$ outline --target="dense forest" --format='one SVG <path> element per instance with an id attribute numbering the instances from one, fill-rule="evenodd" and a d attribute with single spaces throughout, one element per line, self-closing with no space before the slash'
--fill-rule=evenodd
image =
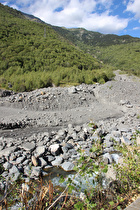
<path id="1" fill-rule="evenodd" d="M 91 84 L 95 82 L 103 83 L 109 80 L 113 77 L 113 70 L 118 68 L 137 75 L 140 75 L 140 58 L 139 60 L 140 39 L 127 36 L 105 35 L 95 32 L 89 32 L 84 29 L 73 29 L 69 30 L 64 28 L 57 27 L 49 25 L 31 15 L 24 14 L 7 6 L 0 4 L 0 81 L 0 88 L 9 88 L 15 91 L 29 91 L 37 88 L 41 88 L 56 85 L 54 86 L 73 85 L 84 83 Z"/>
<path id="2" fill-rule="evenodd" d="M 107 35 L 96 32 L 88 31 L 84 29 L 67 29 L 54 26 L 53 27 L 58 33 L 62 35 L 66 38 L 70 40 L 78 47 L 83 51 L 90 54 L 94 57 L 101 61 L 105 64 L 111 65 L 113 67 L 111 68 L 120 69 L 130 74 L 134 74 L 140 77 L 140 38 L 132 37 L 127 35 L 119 36 L 111 34 L 107 34 Z"/>
<path id="3" fill-rule="evenodd" d="M 89 54 L 84 53 L 66 40 L 61 36 L 56 33 L 51 27 L 42 23 L 37 23 L 26 19 L 21 13 L 6 6 L 0 5 L 0 31 L 1 29 L 0 38 L 0 82 L 0 86 L 6 88 L 10 87 L 16 91 L 29 91 L 36 88 L 40 88 L 50 86 L 54 83 L 57 87 L 59 85 L 72 83 L 73 84 L 82 83 L 84 82 L 89 84 L 95 82 L 104 82 L 108 80 L 112 75 L 111 71 L 107 67 L 102 65 L 99 61 Z"/>

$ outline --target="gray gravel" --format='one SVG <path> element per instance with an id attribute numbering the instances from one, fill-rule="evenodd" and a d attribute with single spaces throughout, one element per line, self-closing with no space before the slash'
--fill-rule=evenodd
<path id="1" fill-rule="evenodd" d="M 17 180 L 21 173 L 26 178 L 37 178 L 41 174 L 47 174 L 46 170 L 56 166 L 62 168 L 66 171 L 70 171 L 73 169 L 74 163 L 79 157 L 77 150 L 82 147 L 87 155 L 89 155 L 89 151 L 94 141 L 102 135 L 104 136 L 103 143 L 104 152 L 103 159 L 105 164 L 112 164 L 114 161 L 118 163 L 119 156 L 115 153 L 113 145 L 112 137 L 121 144 L 123 142 L 128 145 L 133 144 L 131 137 L 136 129 L 140 131 L 140 82 L 134 78 L 123 75 L 119 75 L 117 71 L 116 74 L 115 81 L 110 81 L 102 85 L 97 84 L 93 85 L 87 85 L 83 84 L 75 87 L 55 88 L 57 87 L 40 89 L 27 93 L 14 93 L 10 91 L 5 92 L 1 89 L 0 106 L 0 163 L 3 164 L 5 171 L 1 172 L 3 177 L 7 179 L 11 176 L 13 181 Z M 88 124 L 90 122 L 94 122 L 98 128 L 94 134 Z"/>

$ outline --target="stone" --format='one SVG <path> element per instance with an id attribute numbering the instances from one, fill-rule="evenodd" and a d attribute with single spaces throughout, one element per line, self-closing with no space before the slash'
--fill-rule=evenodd
<path id="1" fill-rule="evenodd" d="M 77 93 L 77 90 L 75 86 L 68 88 L 68 93 L 73 94 Z"/>
<path id="2" fill-rule="evenodd" d="M 138 137 L 137 135 L 136 141 L 137 145 L 140 145 L 140 134 Z"/>
<path id="3" fill-rule="evenodd" d="M 50 150 L 51 154 L 55 156 L 60 155 L 61 150 L 60 149 L 60 145 L 58 144 L 54 144 L 49 147 L 49 152 Z"/>
<path id="4" fill-rule="evenodd" d="M 36 148 L 35 155 L 36 153 L 36 157 L 39 157 L 45 153 L 45 146 L 39 146 Z"/>
<path id="5" fill-rule="evenodd" d="M 30 161 L 31 160 L 27 159 L 22 163 L 23 167 L 24 165 L 28 165 Z"/>
<path id="6" fill-rule="evenodd" d="M 9 172 L 10 174 L 14 174 L 20 171 L 18 169 L 14 164 L 10 170 L 9 168 Z"/>
<path id="7" fill-rule="evenodd" d="M 20 172 L 19 171 L 11 175 L 10 173 L 10 179 L 14 182 L 18 180 L 20 176 Z"/>
<path id="8" fill-rule="evenodd" d="M 32 167 L 31 176 L 29 177 L 33 178 L 35 175 L 35 177 L 39 177 L 41 173 L 41 167 L 39 166 L 37 167 Z"/>
<path id="9" fill-rule="evenodd" d="M 111 155 L 113 162 L 115 162 L 117 165 L 120 157 L 120 155 L 113 153 L 115 154 L 111 154 Z"/>
<path id="10" fill-rule="evenodd" d="M 4 191 L 5 185 L 1 180 L 0 183 L 0 190 L 2 193 L 3 189 Z"/>
<path id="11" fill-rule="evenodd" d="M 52 165 L 48 165 L 44 167 L 43 170 L 48 170 L 53 167 Z"/>
<path id="12" fill-rule="evenodd" d="M 16 150 L 16 147 L 14 145 L 13 147 L 7 148 L 0 151 L 0 158 L 3 156 L 7 157 Z"/>
<path id="13" fill-rule="evenodd" d="M 126 105 L 130 103 L 129 101 L 125 100 L 120 100 L 120 103 L 118 104 L 122 105 Z"/>
<path id="14" fill-rule="evenodd" d="M 105 153 L 103 156 L 103 162 L 106 164 L 111 164 L 112 162 L 112 158 L 110 154 L 109 153 Z"/>
<path id="15" fill-rule="evenodd" d="M 121 138 L 121 142 L 127 145 L 131 145 L 132 143 L 127 137 L 123 136 Z"/>
<path id="16" fill-rule="evenodd" d="M 25 167 L 24 170 L 24 175 L 30 176 L 31 172 L 31 169 L 29 165 Z"/>
<path id="17" fill-rule="evenodd" d="M 104 153 L 110 153 L 115 151 L 114 147 L 108 147 L 110 148 L 106 148 L 102 151 L 104 151 Z"/>
<path id="18" fill-rule="evenodd" d="M 31 159 L 34 166 L 36 167 L 38 164 L 37 158 L 34 156 L 32 156 Z"/>
<path id="19" fill-rule="evenodd" d="M 22 163 L 25 159 L 27 157 L 23 156 L 22 157 L 18 157 L 16 160 L 16 164 Z"/>
<path id="20" fill-rule="evenodd" d="M 50 163 L 54 166 L 60 166 L 63 161 L 63 157 L 57 156 L 59 157 L 56 157 L 56 159 Z"/>
<path id="21" fill-rule="evenodd" d="M 38 162 L 39 166 L 44 167 L 48 164 L 41 156 L 38 160 Z"/>
<path id="22" fill-rule="evenodd" d="M 61 164 L 62 169 L 65 171 L 72 171 L 74 168 L 74 164 L 71 162 L 63 162 L 65 163 Z"/>
<path id="23" fill-rule="evenodd" d="M 109 148 L 113 146 L 113 142 L 112 142 L 108 140 L 104 140 L 103 147 L 105 148 Z"/>
<path id="24" fill-rule="evenodd" d="M 55 157 L 51 155 L 47 155 L 46 157 L 48 162 L 53 162 L 51 161 L 55 160 Z"/>
<path id="25" fill-rule="evenodd" d="M 22 148 L 27 151 L 30 152 L 32 152 L 35 148 L 36 147 L 35 143 L 26 142 L 28 143 L 23 143 L 25 144 L 21 145 L 21 149 Z"/>
<path id="26" fill-rule="evenodd" d="M 3 166 L 5 170 L 10 170 L 8 169 L 12 168 L 12 164 L 8 162 L 7 162 L 3 164 Z"/>

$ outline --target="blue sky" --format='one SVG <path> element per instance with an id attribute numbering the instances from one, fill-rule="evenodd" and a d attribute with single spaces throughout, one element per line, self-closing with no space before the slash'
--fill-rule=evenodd
<path id="1" fill-rule="evenodd" d="M 140 0 L 0 0 L 0 3 L 7 5 L 24 12 L 38 17 L 47 23 L 58 26 L 69 28 L 74 28 L 78 27 L 87 29 L 87 30 L 100 32 L 105 34 L 109 34 L 111 33 L 119 35 L 123 35 L 127 34 L 136 37 L 140 37 Z"/>

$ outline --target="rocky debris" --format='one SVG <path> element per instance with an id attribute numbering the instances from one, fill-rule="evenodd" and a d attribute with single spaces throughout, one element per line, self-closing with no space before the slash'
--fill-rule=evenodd
<path id="1" fill-rule="evenodd" d="M 74 168 L 74 164 L 71 162 L 64 162 L 61 166 L 63 170 L 68 171 L 72 171 Z"/>
<path id="2" fill-rule="evenodd" d="M 61 168 L 66 171 L 72 171 L 76 162 L 80 156 L 78 151 L 80 147 L 87 155 L 91 154 L 89 152 L 93 144 L 99 139 L 103 145 L 103 153 L 102 157 L 104 164 L 112 164 L 113 162 L 118 163 L 120 156 L 114 149 L 114 139 L 120 144 L 125 143 L 127 146 L 134 143 L 132 138 L 134 129 L 140 130 L 140 124 L 135 124 L 134 122 L 135 127 L 131 127 L 127 125 L 127 119 L 125 118 L 126 121 L 122 124 L 123 118 L 121 119 L 107 119 L 104 121 L 100 121 L 97 123 L 95 132 L 92 131 L 95 126 L 93 123 L 93 127 L 89 127 L 87 123 L 79 126 L 74 126 L 70 124 L 65 128 L 55 131 L 38 133 L 31 136 L 22 138 L 22 145 L 21 143 L 21 139 L 15 139 L 3 137 L 0 138 L 0 143 L 1 147 L 0 154 L 0 160 L 3 166 L 5 171 L 1 175 L 6 179 L 12 179 L 13 182 L 18 179 L 21 174 L 24 179 L 28 178 L 37 179 L 41 175 L 47 174 L 48 176 L 47 170 L 51 167 L 57 167 Z M 12 143 L 12 147 L 9 146 L 11 141 Z M 103 138 L 100 139 L 101 134 Z"/>
<path id="3" fill-rule="evenodd" d="M 11 95 L 15 93 L 11 92 L 13 91 L 7 90 L 0 89 L 0 97 L 12 96 Z"/>
<path id="4" fill-rule="evenodd" d="M 20 175 L 25 179 L 29 178 L 36 179 L 42 175 L 48 175 L 48 170 L 54 167 L 61 168 L 66 171 L 72 171 L 75 163 L 80 156 L 78 151 L 81 147 L 87 156 L 90 154 L 90 150 L 94 142 L 95 142 L 99 139 L 103 146 L 103 154 L 102 156 L 104 163 L 110 165 L 114 162 L 118 163 L 120 160 L 120 154 L 116 153 L 114 146 L 114 139 L 120 144 L 124 143 L 128 145 L 133 145 L 133 141 L 132 137 L 135 130 L 140 130 L 140 83 L 119 79 L 116 81 L 110 81 L 102 85 L 97 84 L 93 85 L 88 85 L 82 84 L 75 87 L 64 88 L 58 87 L 46 88 L 37 90 L 27 93 L 17 93 L 0 91 L 0 149 L 0 164 L 4 167 L 0 170 L 1 176 L 5 179 L 11 179 L 14 181 L 18 179 Z M 91 127 L 87 126 L 90 121 Z M 0 181 L 0 186 L 4 186 L 3 185 Z M 94 158 L 96 154 L 92 154 Z M 139 142 L 139 137 L 136 141 Z"/>

